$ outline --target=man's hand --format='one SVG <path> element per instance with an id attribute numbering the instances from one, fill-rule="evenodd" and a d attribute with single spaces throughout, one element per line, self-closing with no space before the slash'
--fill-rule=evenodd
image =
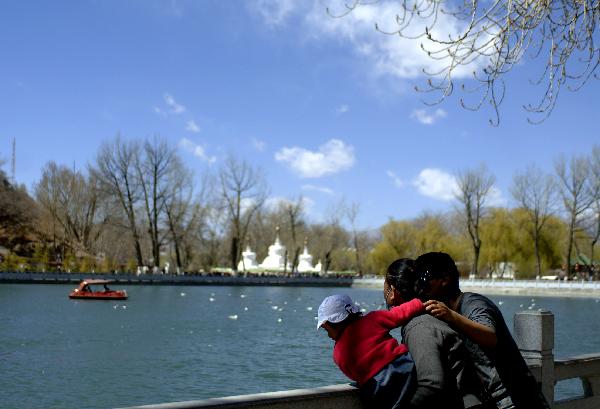
<path id="1" fill-rule="evenodd" d="M 489 327 L 469 319 L 452 310 L 441 301 L 429 300 L 423 304 L 427 312 L 431 315 L 446 322 L 455 330 L 466 335 L 476 343 L 485 348 L 492 348 L 496 347 L 497 339 L 494 328 Z"/>
<path id="2" fill-rule="evenodd" d="M 456 313 L 443 303 L 443 302 L 435 300 L 427 300 L 424 304 L 426 311 L 433 316 L 446 322 L 451 325 L 455 321 L 456 317 Z"/>

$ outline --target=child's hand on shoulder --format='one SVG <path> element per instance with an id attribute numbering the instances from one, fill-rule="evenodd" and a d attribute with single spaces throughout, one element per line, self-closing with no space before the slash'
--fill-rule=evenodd
<path id="1" fill-rule="evenodd" d="M 456 313 L 443 303 L 443 302 L 435 300 L 429 300 L 424 303 L 425 309 L 429 314 L 448 323 L 449 324 L 453 322 L 455 318 Z"/>

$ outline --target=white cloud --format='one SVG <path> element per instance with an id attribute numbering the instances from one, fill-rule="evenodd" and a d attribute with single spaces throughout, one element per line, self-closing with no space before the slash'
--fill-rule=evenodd
<path id="1" fill-rule="evenodd" d="M 203 146 L 195 144 L 194 142 L 186 138 L 182 138 L 179 142 L 179 147 L 199 158 L 204 161 L 208 162 L 210 165 L 216 161 L 216 157 L 207 155 L 205 150 Z"/>
<path id="2" fill-rule="evenodd" d="M 419 173 L 418 177 L 414 180 L 413 184 L 422 195 L 443 201 L 448 201 L 455 200 L 459 190 L 458 183 L 455 176 L 439 169 L 431 168 L 425 168 Z M 497 187 L 492 186 L 488 193 L 485 201 L 485 205 L 495 207 L 506 206 L 508 202 Z"/>
<path id="3" fill-rule="evenodd" d="M 398 31 L 397 17 L 401 10 L 401 5 L 396 1 L 379 1 L 361 5 L 341 18 L 331 18 L 325 11 L 321 1 L 315 1 L 311 11 L 306 14 L 306 23 L 313 29 L 309 31 L 316 40 L 325 36 L 350 44 L 356 53 L 368 61 L 375 75 L 389 75 L 400 78 L 415 78 L 423 75 L 422 70 L 437 72 L 448 65 L 448 60 L 431 59 L 421 47 L 422 43 L 430 51 L 442 48 L 425 37 L 416 40 L 401 37 L 397 35 L 387 35 L 375 30 L 376 23 L 382 31 L 393 32 Z M 435 38 L 448 38 L 449 33 L 456 37 L 462 23 L 448 14 L 441 13 L 435 16 L 437 20 L 434 29 L 430 31 Z M 333 14 L 343 14 L 346 9 L 344 0 L 329 0 L 327 4 Z M 424 31 L 426 21 L 416 19 L 411 22 L 411 32 L 407 32 L 408 35 L 415 35 Z M 474 65 L 458 67 L 453 74 L 455 78 L 471 75 Z"/>
<path id="4" fill-rule="evenodd" d="M 329 195 L 334 195 L 335 192 L 331 189 L 326 187 L 308 184 L 306 184 L 301 186 L 301 189 L 305 190 L 314 191 L 315 191 Z"/>
<path id="5" fill-rule="evenodd" d="M 261 152 L 265 150 L 266 144 L 264 141 L 254 138 L 252 138 L 251 143 L 252 141 L 252 145 L 257 151 Z"/>
<path id="6" fill-rule="evenodd" d="M 290 168 L 302 178 L 318 178 L 330 174 L 334 174 L 352 167 L 355 161 L 354 152 L 354 148 L 337 139 L 332 139 L 319 147 L 318 151 L 312 151 L 299 147 L 283 148 L 274 155 L 277 161 L 286 163 Z"/>
<path id="7" fill-rule="evenodd" d="M 425 125 L 430 125 L 434 123 L 438 120 L 446 117 L 447 113 L 442 109 L 438 109 L 433 112 L 429 112 L 424 109 L 414 109 L 411 114 L 410 117 Z"/>
<path id="8" fill-rule="evenodd" d="M 418 177 L 414 180 L 413 184 L 417 189 L 420 194 L 439 200 L 446 201 L 450 201 L 454 199 L 458 189 L 456 178 L 454 176 L 439 169 L 431 168 L 425 168 L 419 173 Z"/>
<path id="9" fill-rule="evenodd" d="M 193 133 L 198 133 L 200 132 L 200 128 L 196 123 L 194 120 L 191 120 L 187 122 L 186 127 L 185 129 Z"/>
<path id="10" fill-rule="evenodd" d="M 393 171 L 389 170 L 387 170 L 386 174 L 391 178 L 394 184 L 397 188 L 402 188 L 405 184 Z"/>
<path id="11" fill-rule="evenodd" d="M 428 72 L 439 72 L 449 65 L 449 60 L 431 58 L 421 47 L 421 43 L 430 51 L 440 50 L 444 45 L 435 43 L 424 37 L 415 40 L 394 35 L 387 35 L 375 30 L 376 23 L 382 31 L 393 32 L 398 31 L 397 17 L 401 12 L 401 5 L 396 1 L 381 0 L 359 5 L 351 12 L 339 18 L 334 18 L 326 12 L 327 7 L 334 16 L 344 14 L 347 10 L 347 0 L 251 0 L 246 3 L 260 16 L 268 26 L 277 27 L 287 24 L 297 25 L 307 37 L 314 41 L 334 41 L 350 47 L 367 65 L 374 76 L 387 75 L 398 78 L 415 78 L 423 76 L 423 68 Z M 440 13 L 435 16 L 435 26 L 430 32 L 436 38 L 445 39 L 451 34 L 455 39 L 465 24 L 448 13 Z M 477 61 L 468 65 L 455 67 L 453 78 L 467 77 L 484 62 Z M 411 31 L 405 34 L 413 36 L 424 32 L 426 23 L 432 24 L 434 16 L 429 19 L 414 19 L 411 23 Z M 478 40 L 483 43 L 486 39 Z"/>
<path id="12" fill-rule="evenodd" d="M 254 9 L 263 19 L 268 26 L 281 26 L 292 14 L 296 9 L 296 4 L 294 0 L 253 0 L 247 4 Z"/>
<path id="13" fill-rule="evenodd" d="M 350 109 L 350 107 L 346 104 L 344 104 L 340 106 L 335 111 L 339 114 L 343 114 L 349 111 Z"/>
<path id="14" fill-rule="evenodd" d="M 492 186 L 492 187 L 488 193 L 485 204 L 488 206 L 497 207 L 506 206 L 508 202 L 499 189 L 494 186 Z"/>
<path id="15" fill-rule="evenodd" d="M 170 112 L 174 114 L 180 114 L 186 111 L 186 107 L 178 103 L 177 102 L 171 94 L 165 93 L 164 98 L 166 105 L 170 108 Z"/>
<path id="16" fill-rule="evenodd" d="M 186 107 L 178 103 L 172 95 L 166 92 L 163 97 L 165 102 L 166 108 L 163 108 L 156 106 L 153 107 L 153 111 L 158 115 L 165 117 L 169 115 L 169 114 L 173 114 L 178 115 L 186 112 Z"/>

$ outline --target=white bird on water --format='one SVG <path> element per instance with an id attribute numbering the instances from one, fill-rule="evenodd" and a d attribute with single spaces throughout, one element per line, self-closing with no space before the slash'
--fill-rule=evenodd
<path id="1" fill-rule="evenodd" d="M 282 321 L 282 318 L 278 318 L 277 321 L 279 323 L 283 322 Z"/>
<path id="2" fill-rule="evenodd" d="M 238 315 L 237 314 L 235 315 L 229 315 L 228 318 L 232 320 L 236 320 L 238 319 Z"/>
<path id="3" fill-rule="evenodd" d="M 209 300 L 210 302 L 214 302 L 216 300 L 214 298 L 210 297 Z"/>
<path id="4" fill-rule="evenodd" d="M 313 309 L 313 307 L 307 307 L 306 310 L 308 311 L 312 311 Z"/>

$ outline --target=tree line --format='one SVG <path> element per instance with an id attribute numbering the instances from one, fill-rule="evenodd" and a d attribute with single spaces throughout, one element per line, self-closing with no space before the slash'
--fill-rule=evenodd
<path id="1" fill-rule="evenodd" d="M 444 213 L 427 213 L 410 220 L 391 220 L 375 231 L 357 228 L 360 205 L 342 200 L 334 204 L 322 222 L 309 222 L 303 197 L 271 203 L 265 175 L 261 169 L 233 156 L 227 157 L 216 170 L 196 175 L 184 164 L 175 147 L 160 137 L 141 140 L 126 140 L 119 136 L 100 145 L 95 159 L 84 169 L 76 169 L 50 161 L 29 193 L 24 186 L 13 186 L 0 169 L 0 269 L 43 271 L 136 271 L 142 265 L 156 271 L 169 263 L 172 272 L 210 272 L 216 269 L 236 271 L 242 253 L 248 244 L 256 252 L 258 261 L 264 258 L 278 228 L 292 272 L 296 269 L 305 242 L 315 261 L 320 260 L 324 271 L 353 271 L 358 274 L 382 274 L 389 263 L 399 257 L 415 257 L 427 251 L 447 251 L 457 260 L 462 272 L 483 276 L 493 273 L 501 275 L 508 262 L 513 263 L 522 277 L 535 277 L 552 270 L 562 270 L 569 275 L 593 276 L 600 229 L 600 146 L 591 147 L 589 155 L 557 158 L 551 175 L 532 165 L 515 173 L 510 190 L 511 207 L 490 206 L 495 187 L 495 176 L 484 165 L 456 172 L 455 207 Z"/>

